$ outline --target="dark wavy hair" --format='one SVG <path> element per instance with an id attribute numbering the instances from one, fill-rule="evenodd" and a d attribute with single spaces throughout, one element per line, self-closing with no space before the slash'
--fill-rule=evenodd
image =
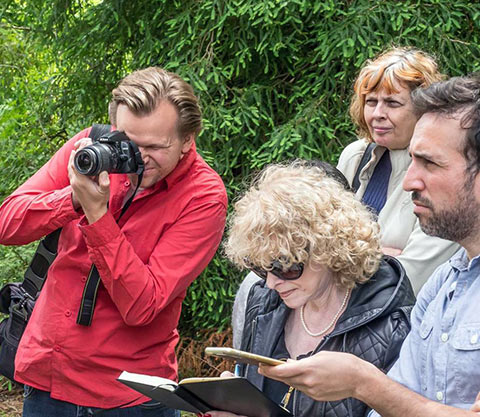
<path id="1" fill-rule="evenodd" d="M 426 88 L 415 90 L 412 94 L 412 99 L 415 111 L 419 117 L 426 113 L 436 113 L 454 118 L 459 117 L 461 127 L 466 130 L 465 135 L 464 155 L 467 162 L 467 169 L 472 175 L 476 175 L 480 170 L 480 72 L 470 76 L 460 77 L 454 77 L 449 80 L 435 83 Z"/>

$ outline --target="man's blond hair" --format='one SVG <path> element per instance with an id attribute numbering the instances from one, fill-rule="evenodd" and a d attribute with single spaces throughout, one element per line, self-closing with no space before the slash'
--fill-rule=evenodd
<path id="1" fill-rule="evenodd" d="M 186 140 L 191 134 L 195 138 L 200 132 L 202 128 L 202 115 L 197 97 L 195 95 L 192 87 L 178 75 L 157 67 L 150 67 L 145 69 L 135 71 L 124 78 L 112 92 L 112 99 L 109 105 L 109 115 L 111 123 L 115 126 L 118 105 L 123 104 L 128 107 L 130 111 L 139 116 L 147 115 L 153 112 L 162 100 L 167 100 L 176 108 L 178 116 L 177 129 L 180 138 Z"/>

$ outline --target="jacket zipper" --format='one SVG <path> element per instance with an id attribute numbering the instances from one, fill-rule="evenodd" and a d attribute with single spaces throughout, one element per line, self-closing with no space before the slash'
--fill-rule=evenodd
<path id="1" fill-rule="evenodd" d="M 252 321 L 252 328 L 250 341 L 249 345 L 246 350 L 249 351 L 251 351 L 253 347 L 253 342 L 255 339 L 257 322 L 257 318 L 254 318 Z M 244 376 L 247 377 L 250 365 L 251 364 L 247 364 L 245 369 Z"/>
<path id="2" fill-rule="evenodd" d="M 292 407 L 293 417 L 297 417 L 299 415 L 297 412 L 297 391 L 295 388 L 293 391 L 293 402 Z M 312 356 L 320 351 L 321 351 L 321 349 L 324 345 L 329 339 L 331 335 L 327 335 L 319 345 L 312 353 Z"/>
<path id="3" fill-rule="evenodd" d="M 297 395 L 297 391 L 295 388 L 293 391 L 293 402 L 292 409 L 293 415 L 294 417 L 298 415 L 297 413 L 296 406 Z"/>

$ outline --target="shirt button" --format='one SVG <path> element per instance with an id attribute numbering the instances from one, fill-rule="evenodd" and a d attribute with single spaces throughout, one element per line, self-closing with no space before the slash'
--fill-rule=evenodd
<path id="1" fill-rule="evenodd" d="M 478 340 L 478 334 L 475 334 L 471 336 L 470 343 L 472 344 L 476 344 Z"/>
<path id="2" fill-rule="evenodd" d="M 438 401 L 442 401 L 444 397 L 443 394 L 443 392 L 439 391 L 436 394 L 436 398 Z"/>
<path id="3" fill-rule="evenodd" d="M 60 352 L 61 350 L 62 349 L 58 346 L 55 346 L 54 349 L 56 352 Z"/>
<path id="4" fill-rule="evenodd" d="M 442 333 L 441 337 L 441 341 L 443 342 L 447 342 L 449 337 L 448 334 L 449 333 Z"/>
<path id="5" fill-rule="evenodd" d="M 86 277 L 82 277 L 81 280 L 82 282 L 86 282 L 87 280 L 87 278 Z"/>
<path id="6" fill-rule="evenodd" d="M 130 186 L 130 182 L 129 181 L 125 181 L 124 185 L 125 187 L 129 187 Z"/>
<path id="7" fill-rule="evenodd" d="M 65 312 L 65 316 L 68 317 L 70 317 L 72 314 L 72 312 L 68 310 Z"/>

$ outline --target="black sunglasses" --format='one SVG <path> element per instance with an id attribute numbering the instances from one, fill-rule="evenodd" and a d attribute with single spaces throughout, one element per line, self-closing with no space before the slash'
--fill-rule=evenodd
<path id="1" fill-rule="evenodd" d="M 266 270 L 258 267 L 249 263 L 249 269 L 259 276 L 263 279 L 266 279 L 269 271 L 271 273 L 280 279 L 285 280 L 295 280 L 300 278 L 303 273 L 304 269 L 304 263 L 295 263 L 290 266 L 287 270 L 284 270 L 281 263 L 277 260 L 272 262 L 270 269 Z"/>

